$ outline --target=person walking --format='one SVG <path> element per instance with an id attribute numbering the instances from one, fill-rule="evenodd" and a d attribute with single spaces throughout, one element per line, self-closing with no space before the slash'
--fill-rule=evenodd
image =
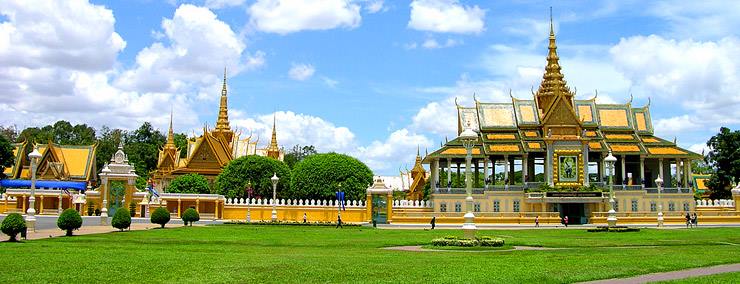
<path id="1" fill-rule="evenodd" d="M 693 223 L 694 227 L 698 227 L 698 217 L 697 213 L 693 213 Z"/>
<path id="2" fill-rule="evenodd" d="M 568 223 L 569 219 L 568 216 L 565 216 L 564 219 L 564 223 L 565 227 L 568 227 Z"/>
<path id="3" fill-rule="evenodd" d="M 342 225 L 341 215 L 338 215 L 337 222 L 337 224 L 335 228 L 343 228 Z"/>
<path id="4" fill-rule="evenodd" d="M 686 212 L 685 218 L 686 222 L 686 224 L 687 228 L 690 228 L 692 224 L 692 218 L 689 212 Z"/>
<path id="5" fill-rule="evenodd" d="M 535 219 L 535 227 L 539 227 L 539 216 L 536 216 Z"/>
<path id="6" fill-rule="evenodd" d="M 304 211 L 303 218 L 303 223 L 307 223 L 307 215 Z"/>
<path id="7" fill-rule="evenodd" d="M 434 217 L 432 218 L 430 223 L 431 225 L 431 229 L 433 230 L 435 229 L 436 221 L 436 216 L 432 216 Z"/>

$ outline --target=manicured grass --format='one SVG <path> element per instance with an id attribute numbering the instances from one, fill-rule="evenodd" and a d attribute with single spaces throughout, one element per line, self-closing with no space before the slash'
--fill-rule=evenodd
<path id="1" fill-rule="evenodd" d="M 657 283 L 684 284 L 708 284 L 706 283 L 713 284 L 737 283 L 740 282 L 740 272 L 733 272 L 729 273 L 725 273 L 705 276 L 694 277 L 678 280 L 659 282 Z"/>
<path id="2" fill-rule="evenodd" d="M 667 230 L 646 229 L 638 233 L 589 233 L 584 230 L 516 230 L 480 231 L 478 234 L 504 238 L 507 245 L 559 247 L 568 249 L 536 251 L 508 251 L 477 253 L 458 251 L 432 252 L 411 252 L 382 250 L 381 247 L 408 245 L 426 245 L 434 238 L 450 235 L 462 235 L 462 231 L 440 230 L 384 230 L 358 227 L 341 229 L 318 227 L 220 225 L 216 226 L 160 229 L 47 239 L 17 243 L 0 243 L 0 277 L 4 283 L 27 282 L 65 282 L 84 283 L 115 282 L 165 282 L 169 283 L 196 282 L 204 283 L 225 282 L 291 283 L 300 282 L 447 282 L 561 283 L 627 276 L 737 262 L 740 246 L 723 244 L 719 242 L 740 244 L 740 228 L 719 228 Z"/>

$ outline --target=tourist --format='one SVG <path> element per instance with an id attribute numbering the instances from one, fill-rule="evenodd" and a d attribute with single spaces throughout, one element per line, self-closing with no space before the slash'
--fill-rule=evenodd
<path id="1" fill-rule="evenodd" d="M 692 218 L 689 212 L 686 212 L 685 218 L 686 220 L 686 224 L 687 228 L 690 228 L 692 224 Z"/>
<path id="2" fill-rule="evenodd" d="M 303 223 L 307 223 L 307 215 L 304 211 L 303 218 Z"/>
<path id="3" fill-rule="evenodd" d="M 693 213 L 693 217 L 692 219 L 694 227 L 698 227 L 698 218 L 697 213 Z"/>
<path id="4" fill-rule="evenodd" d="M 338 215 L 337 222 L 337 224 L 335 228 L 343 228 L 342 225 L 341 215 Z"/>
<path id="5" fill-rule="evenodd" d="M 564 219 L 564 223 L 565 227 L 568 227 L 568 220 L 569 222 L 568 216 L 565 216 Z"/>
<path id="6" fill-rule="evenodd" d="M 435 229 L 436 221 L 436 216 L 432 216 L 434 217 L 431 220 L 430 225 L 431 223 L 431 228 L 432 230 Z"/>
<path id="7" fill-rule="evenodd" d="M 535 227 L 539 227 L 539 216 L 536 216 L 535 219 Z"/>

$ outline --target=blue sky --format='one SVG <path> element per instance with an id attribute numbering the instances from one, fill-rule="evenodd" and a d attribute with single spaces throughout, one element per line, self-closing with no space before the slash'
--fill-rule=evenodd
<path id="1" fill-rule="evenodd" d="M 666 139 L 677 137 L 679 145 L 700 152 L 705 141 L 723 125 L 736 129 L 740 120 L 734 113 L 740 105 L 738 72 L 740 68 L 738 31 L 740 4 L 709 1 L 687 3 L 680 1 L 479 1 L 425 0 L 409 1 L 347 0 L 300 1 L 256 0 L 159 1 L 151 0 L 115 1 L 8 1 L 0 4 L 0 105 L 11 114 L 0 119 L 1 124 L 22 127 L 49 123 L 61 119 L 98 126 L 134 128 L 146 120 L 164 130 L 171 107 L 175 112 L 175 130 L 190 133 L 215 122 L 223 67 L 229 68 L 229 107 L 233 126 L 266 142 L 274 114 L 277 118 L 278 140 L 286 148 L 296 144 L 314 144 L 321 151 L 342 151 L 366 161 L 377 174 L 395 174 L 400 167 L 411 167 L 417 146 L 434 150 L 445 137 L 455 136 L 454 98 L 469 106 L 474 91 L 481 101 L 495 102 L 508 101 L 509 88 L 517 98 L 531 99 L 530 88 L 539 84 L 545 61 L 551 5 L 564 76 L 579 98 L 591 98 L 598 89 L 600 103 L 625 103 L 633 93 L 635 106 L 645 105 L 650 97 L 655 133 Z"/>

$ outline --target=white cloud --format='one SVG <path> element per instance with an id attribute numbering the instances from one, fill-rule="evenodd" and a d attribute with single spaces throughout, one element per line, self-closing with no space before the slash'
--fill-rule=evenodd
<path id="1" fill-rule="evenodd" d="M 681 133 L 689 132 L 698 130 L 702 128 L 701 123 L 691 116 L 687 115 L 680 115 L 682 116 L 669 117 L 671 118 L 657 119 L 654 123 L 654 128 L 657 135 L 666 139 L 676 136 Z"/>
<path id="2" fill-rule="evenodd" d="M 304 81 L 312 77 L 315 72 L 315 68 L 310 64 L 293 64 L 288 73 L 289 77 L 294 80 L 303 81 Z"/>
<path id="3" fill-rule="evenodd" d="M 663 19 L 667 23 L 670 28 L 669 32 L 672 36 L 685 38 L 685 37 L 697 39 L 715 39 L 731 35 L 739 36 L 737 27 L 740 26 L 740 19 L 737 15 L 737 11 L 740 11 L 740 2 L 736 1 L 688 1 L 676 6 L 676 3 L 671 1 L 660 1 L 654 3 L 647 10 L 648 13 Z"/>
<path id="4" fill-rule="evenodd" d="M 737 59 L 737 54 L 740 54 L 740 40 L 734 37 L 729 37 L 716 41 L 673 40 L 654 35 L 649 36 L 637 36 L 623 39 L 610 50 L 616 68 L 638 87 L 644 89 L 646 93 L 680 104 L 701 125 L 738 124 L 740 119 L 735 113 L 740 107 L 740 96 L 736 93 L 740 86 L 738 75 L 740 71 L 740 63 Z"/>
<path id="5" fill-rule="evenodd" d="M 248 12 L 251 18 L 250 23 L 253 27 L 260 31 L 284 34 L 306 30 L 327 30 L 341 27 L 348 28 L 355 28 L 359 26 L 361 21 L 360 6 L 347 0 L 259 0 L 248 8 Z"/>
<path id="6" fill-rule="evenodd" d="M 384 12 L 388 10 L 388 6 L 384 6 L 384 1 L 382 0 L 372 0 L 368 1 L 364 8 L 368 13 L 372 14 L 380 12 Z"/>
<path id="7" fill-rule="evenodd" d="M 206 8 L 207 7 L 213 9 L 219 9 L 229 7 L 239 6 L 243 5 L 246 1 L 247 0 L 206 0 L 204 4 Z"/>
<path id="8" fill-rule="evenodd" d="M 695 144 L 689 145 L 687 149 L 695 153 L 699 153 L 699 154 L 703 153 L 706 154 L 710 152 L 712 150 L 705 144 L 707 143 L 699 143 Z"/>
<path id="9" fill-rule="evenodd" d="M 448 39 L 444 42 L 443 43 L 439 43 L 436 39 L 432 38 L 430 38 L 426 40 L 420 45 L 424 48 L 430 49 L 434 49 L 445 48 L 456 46 L 461 44 L 463 42 L 456 40 L 452 39 Z"/>
<path id="10" fill-rule="evenodd" d="M 410 19 L 408 23 L 408 27 L 416 30 L 446 33 L 475 34 L 482 33 L 485 29 L 484 19 L 486 11 L 480 8 L 476 5 L 472 6 L 463 6 L 456 0 L 415 0 L 410 4 L 411 8 Z"/>
<path id="11" fill-rule="evenodd" d="M 219 92 L 213 91 L 212 87 L 217 85 L 226 66 L 232 75 L 237 73 L 242 69 L 264 64 L 264 54 L 259 52 L 252 58 L 248 58 L 246 65 L 240 63 L 242 53 L 245 49 L 245 44 L 226 23 L 218 19 L 216 15 L 206 8 L 185 4 L 178 7 L 172 19 L 166 18 L 162 20 L 162 27 L 166 36 L 166 41 L 159 41 L 140 51 L 136 57 L 136 64 L 133 69 L 124 71 L 115 82 L 116 86 L 128 91 L 161 92 L 183 92 L 189 90 L 206 87 L 204 91 L 210 93 L 212 98 L 216 98 Z"/>
<path id="12" fill-rule="evenodd" d="M 423 135 L 410 132 L 408 129 L 404 128 L 395 131 L 390 134 L 385 141 L 374 141 L 367 146 L 359 147 L 356 153 L 357 157 L 364 162 L 375 171 L 391 172 L 398 169 L 393 167 L 402 166 L 398 163 L 408 164 L 414 162 L 417 147 L 426 148 L 432 146 L 432 141 Z"/>
<path id="13" fill-rule="evenodd" d="M 323 80 L 325 84 L 331 88 L 334 88 L 340 83 L 336 80 L 334 80 L 325 76 L 322 76 L 322 80 Z"/>

